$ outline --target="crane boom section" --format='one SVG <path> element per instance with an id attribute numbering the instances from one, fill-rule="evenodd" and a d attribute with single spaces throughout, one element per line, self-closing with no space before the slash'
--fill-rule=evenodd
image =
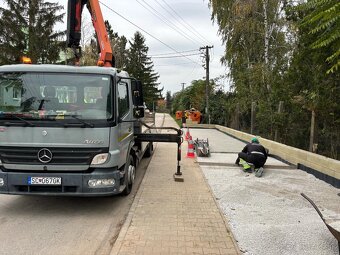
<path id="1" fill-rule="evenodd" d="M 80 57 L 81 25 L 82 13 L 84 5 L 86 4 L 91 16 L 92 21 L 96 34 L 97 40 L 100 56 L 99 55 L 98 65 L 107 67 L 111 67 L 114 65 L 112 49 L 110 44 L 110 40 L 107 33 L 105 24 L 98 0 L 68 0 L 67 39 L 67 46 L 73 49 L 76 57 L 76 62 L 78 62 Z"/>
<path id="2" fill-rule="evenodd" d="M 68 6 L 67 27 L 67 47 L 73 48 L 77 48 L 80 46 L 81 34 L 81 20 L 83 7 L 86 3 L 88 1 L 80 0 L 69 0 L 68 2 Z"/>
<path id="3" fill-rule="evenodd" d="M 110 42 L 102 14 L 98 0 L 89 0 L 88 3 L 88 8 L 91 14 L 93 25 L 94 26 L 97 37 L 97 41 L 99 45 L 100 51 L 100 56 L 99 61 L 102 61 L 103 66 L 110 67 L 112 67 L 112 64 L 113 56 L 111 47 Z"/>

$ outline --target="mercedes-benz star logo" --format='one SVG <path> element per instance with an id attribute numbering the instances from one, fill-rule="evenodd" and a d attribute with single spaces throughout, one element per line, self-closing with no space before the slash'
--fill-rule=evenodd
<path id="1" fill-rule="evenodd" d="M 49 149 L 45 148 L 44 148 L 40 150 L 39 149 L 38 155 L 37 153 L 38 159 L 39 161 L 43 163 L 49 163 L 52 159 L 53 156 L 51 151 Z"/>

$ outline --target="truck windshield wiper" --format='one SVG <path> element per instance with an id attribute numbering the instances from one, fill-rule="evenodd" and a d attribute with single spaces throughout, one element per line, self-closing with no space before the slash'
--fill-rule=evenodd
<path id="1" fill-rule="evenodd" d="M 23 122 L 32 127 L 35 126 L 33 123 L 26 120 L 12 113 L 6 113 L 3 115 L 8 115 L 17 119 Z M 17 123 L 6 122 L 6 124 L 13 125 L 11 124 L 15 124 Z"/>
<path id="2" fill-rule="evenodd" d="M 77 120 L 82 124 L 89 127 L 93 128 L 94 126 L 94 124 L 90 123 L 87 122 L 79 118 L 75 115 L 63 115 L 66 117 L 71 117 Z M 69 123 L 65 123 L 64 126 L 71 126 L 73 125 Z"/>

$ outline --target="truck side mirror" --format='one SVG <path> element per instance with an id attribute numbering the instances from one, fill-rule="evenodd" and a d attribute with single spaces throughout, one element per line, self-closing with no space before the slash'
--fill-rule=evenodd
<path id="1" fill-rule="evenodd" d="M 142 83 L 138 80 L 133 80 L 131 81 L 132 91 L 132 99 L 134 107 L 133 112 L 133 116 L 136 118 L 143 118 L 144 116 L 144 103 L 143 94 Z"/>
<path id="2" fill-rule="evenodd" d="M 132 88 L 132 95 L 133 105 L 139 107 L 139 106 L 143 106 L 144 101 L 143 98 L 143 92 L 142 83 L 138 80 L 134 80 L 134 78 L 131 82 Z"/>

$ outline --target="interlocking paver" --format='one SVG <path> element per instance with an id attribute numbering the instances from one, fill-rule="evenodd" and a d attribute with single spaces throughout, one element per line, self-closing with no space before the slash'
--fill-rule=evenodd
<path id="1" fill-rule="evenodd" d="M 176 144 L 158 143 L 154 154 L 132 206 L 131 210 L 111 253 L 116 254 L 177 254 L 240 254 L 239 250 L 234 241 L 231 233 L 223 218 L 210 190 L 204 179 L 202 172 L 195 160 L 184 157 L 188 146 L 183 143 L 182 150 L 182 169 L 184 182 L 177 182 L 173 181 L 173 175 L 176 170 Z M 176 124 L 169 115 L 165 115 L 165 121 L 164 126 L 170 126 Z"/>

